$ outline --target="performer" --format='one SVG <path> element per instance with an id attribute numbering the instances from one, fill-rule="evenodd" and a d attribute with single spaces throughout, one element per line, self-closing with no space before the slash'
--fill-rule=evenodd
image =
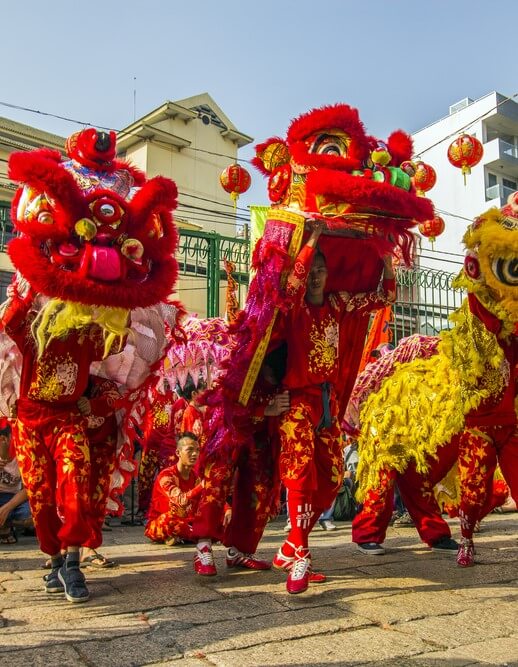
<path id="1" fill-rule="evenodd" d="M 23 360 L 16 420 L 13 429 L 18 459 L 23 479 L 27 490 L 37 536 L 42 550 L 51 556 L 52 568 L 44 583 L 47 593 L 64 593 L 70 602 L 84 602 L 90 598 L 83 574 L 79 571 L 79 548 L 92 539 L 92 529 L 90 494 L 91 471 L 89 450 L 85 421 L 77 405 L 79 400 L 87 392 L 91 362 L 103 359 L 105 347 L 101 329 L 93 325 L 70 331 L 66 338 L 52 338 L 39 356 L 30 329 L 38 326 L 38 309 L 32 307 L 35 295 L 30 288 L 23 297 L 18 288 L 23 289 L 18 281 L 10 292 L 10 301 L 3 319 L 5 331 L 15 340 L 23 356 Z M 68 554 L 65 565 L 61 554 L 62 547 Z"/>
<path id="2" fill-rule="evenodd" d="M 193 540 L 192 523 L 198 500 L 203 488 L 200 478 L 194 471 L 199 456 L 200 448 L 197 438 L 194 434 L 187 432 L 180 435 L 177 445 L 177 463 L 161 471 L 155 481 L 145 534 L 152 541 L 162 543 L 173 543 L 177 539 Z"/>
<path id="3" fill-rule="evenodd" d="M 384 259 L 383 291 L 351 295 L 345 292 L 325 294 L 327 271 L 325 257 L 317 248 L 318 239 L 325 226 L 323 220 L 312 221 L 312 232 L 307 243 L 300 252 L 288 281 L 287 291 L 294 304 L 274 333 L 287 341 L 287 370 L 283 381 L 290 394 L 290 408 L 280 419 L 280 477 L 288 492 L 288 508 L 292 523 L 287 539 L 274 558 L 273 567 L 288 570 L 287 589 L 289 593 L 301 593 L 307 589 L 311 570 L 311 558 L 308 546 L 308 536 L 321 513 L 331 505 L 342 482 L 343 462 L 334 387 L 338 379 L 339 357 L 339 331 L 341 322 L 350 311 L 367 312 L 384 307 L 395 300 L 395 280 L 390 256 Z"/>
<path id="4" fill-rule="evenodd" d="M 178 272 L 173 253 L 177 238 L 171 215 L 177 192 L 173 182 L 159 177 L 147 181 L 141 172 L 116 158 L 115 133 L 108 134 L 89 128 L 69 137 L 66 146 L 68 160 L 55 150 L 12 153 L 9 162 L 9 177 L 24 184 L 13 199 L 12 218 L 20 234 L 9 243 L 9 253 L 18 273 L 12 285 L 2 315 L 2 325 L 18 346 L 23 358 L 16 420 L 13 430 L 17 456 L 42 550 L 51 556 L 51 571 L 46 578 L 45 589 L 48 593 L 64 593 L 69 602 L 85 602 L 90 596 L 83 574 L 79 571 L 79 548 L 93 539 L 95 529 L 90 496 L 92 480 L 86 421 L 77 402 L 87 393 L 91 363 L 105 361 L 115 352 L 123 354 L 130 325 L 130 315 L 137 307 L 145 321 L 148 307 L 161 310 L 157 328 L 175 327 L 177 308 L 166 303 Z M 165 335 L 157 330 L 154 352 L 142 364 L 143 378 L 165 349 Z M 132 340 L 132 359 L 143 360 L 140 335 L 137 331 Z M 115 364 L 117 372 L 124 374 L 123 363 Z M 61 550 L 68 552 L 64 563 Z"/>

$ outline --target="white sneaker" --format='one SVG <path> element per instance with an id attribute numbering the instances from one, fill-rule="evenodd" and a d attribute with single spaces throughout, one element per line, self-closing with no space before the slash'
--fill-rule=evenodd
<path id="1" fill-rule="evenodd" d="M 321 527 L 324 531 L 333 531 L 337 529 L 337 527 L 332 521 L 328 520 L 321 520 L 323 521 L 319 521 L 319 523 Z"/>

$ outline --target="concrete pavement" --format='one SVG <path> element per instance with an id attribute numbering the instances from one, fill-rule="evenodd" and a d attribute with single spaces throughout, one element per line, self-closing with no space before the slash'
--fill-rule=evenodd
<path id="1" fill-rule="evenodd" d="M 325 533 L 317 527 L 310 538 L 315 566 L 328 574 L 328 583 L 312 586 L 307 593 L 296 596 L 286 594 L 283 575 L 276 572 L 226 571 L 223 547 L 215 547 L 219 576 L 208 578 L 195 577 L 192 568 L 193 546 L 169 547 L 151 544 L 143 536 L 143 527 L 120 527 L 105 535 L 104 554 L 119 561 L 119 567 L 111 570 L 86 570 L 93 599 L 86 604 L 74 605 L 43 591 L 42 557 L 33 538 L 22 537 L 15 547 L 0 546 L 0 665 L 7 667 L 53 666 L 110 667 L 184 665 L 188 667 L 293 667 L 297 665 L 382 665 L 386 667 L 518 665 L 518 514 L 492 515 L 483 522 L 483 531 L 477 538 L 477 567 L 464 570 L 457 568 L 452 556 L 432 552 L 419 542 L 414 528 L 389 529 L 386 556 L 361 555 L 350 541 L 350 524 L 339 524 L 338 531 Z M 258 554 L 270 559 L 284 538 L 281 520 L 269 525 Z M 458 523 L 452 522 L 454 536 L 458 537 Z"/>

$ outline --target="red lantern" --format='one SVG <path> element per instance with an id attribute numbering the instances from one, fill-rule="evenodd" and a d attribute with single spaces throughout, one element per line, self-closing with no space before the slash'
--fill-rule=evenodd
<path id="1" fill-rule="evenodd" d="M 451 164 L 457 168 L 461 168 L 464 179 L 464 184 L 466 184 L 466 175 L 471 173 L 471 168 L 480 162 L 483 155 L 483 147 L 481 143 L 476 137 L 463 133 L 449 145 L 447 156 Z"/>
<path id="2" fill-rule="evenodd" d="M 223 171 L 220 176 L 220 182 L 225 191 L 229 193 L 233 201 L 235 207 L 239 195 L 247 191 L 251 184 L 251 177 L 248 171 L 239 165 L 237 164 L 232 164 Z"/>
<path id="3" fill-rule="evenodd" d="M 423 162 L 419 161 L 415 163 L 415 173 L 412 179 L 418 195 L 422 196 L 435 185 L 437 177 L 434 168 Z"/>
<path id="4" fill-rule="evenodd" d="M 433 247 L 436 237 L 443 233 L 445 227 L 445 223 L 442 217 L 436 216 L 432 219 L 419 224 L 418 227 L 420 233 L 431 241 Z"/>

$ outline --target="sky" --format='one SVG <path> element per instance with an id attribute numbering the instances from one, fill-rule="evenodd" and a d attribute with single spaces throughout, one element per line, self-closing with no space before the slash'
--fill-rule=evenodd
<path id="1" fill-rule="evenodd" d="M 358 108 L 368 132 L 384 139 L 397 127 L 413 132 L 448 114 L 448 106 L 466 97 L 476 99 L 494 90 L 506 95 L 518 93 L 517 45 L 514 35 L 518 17 L 517 0 L 418 0 L 355 0 L 190 0 L 90 0 L 84 3 L 60 0 L 5 2 L 0 3 L 1 43 L 0 102 L 76 119 L 87 124 L 120 129 L 134 121 L 134 89 L 138 119 L 167 100 L 177 100 L 207 91 L 239 130 L 259 142 L 273 135 L 284 135 L 291 119 L 314 107 L 341 101 Z M 15 110 L 0 104 L 0 115 L 66 136 L 80 129 L 78 125 L 32 113 Z M 251 190 L 240 200 L 240 204 L 267 203 L 265 180 L 255 171 Z M 240 150 L 240 159 L 253 156 L 252 145 Z"/>

